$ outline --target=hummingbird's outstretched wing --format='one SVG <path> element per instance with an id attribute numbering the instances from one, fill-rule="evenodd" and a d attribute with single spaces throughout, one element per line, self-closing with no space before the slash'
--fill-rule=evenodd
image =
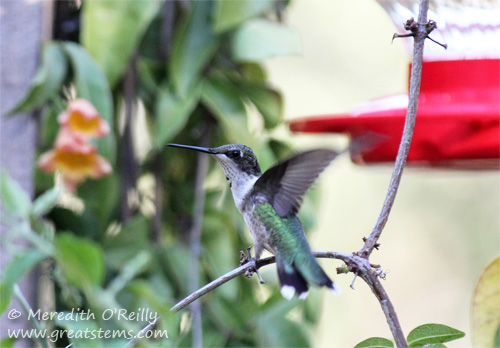
<path id="1" fill-rule="evenodd" d="M 337 152 L 329 150 L 320 149 L 304 152 L 296 155 L 268 169 L 256 182 L 254 186 L 255 192 L 261 195 L 265 195 L 276 211 L 282 218 L 291 212 L 297 213 L 302 203 L 303 197 L 312 184 L 319 175 L 338 154 Z"/>

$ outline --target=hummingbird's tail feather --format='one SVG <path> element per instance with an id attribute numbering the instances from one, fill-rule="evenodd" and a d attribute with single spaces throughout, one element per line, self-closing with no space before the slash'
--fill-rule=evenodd
<path id="1" fill-rule="evenodd" d="M 306 254 L 295 258 L 294 265 L 308 283 L 321 287 L 324 286 L 332 290 L 335 294 L 340 294 L 341 290 L 339 286 L 334 283 L 327 274 L 326 274 L 312 254 Z"/>
<path id="2" fill-rule="evenodd" d="M 307 282 L 298 270 L 292 265 L 284 263 L 283 260 L 278 257 L 276 259 L 278 275 L 281 287 L 281 292 L 283 296 L 288 300 L 292 299 L 295 294 L 301 299 L 305 299 L 308 294 L 308 286 Z"/>

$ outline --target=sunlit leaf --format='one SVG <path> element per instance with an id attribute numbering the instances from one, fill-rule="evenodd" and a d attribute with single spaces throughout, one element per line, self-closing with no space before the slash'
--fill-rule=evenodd
<path id="1" fill-rule="evenodd" d="M 498 347 L 498 342 L 500 339 L 500 314 L 499 310 L 500 306 L 500 257 L 497 257 L 484 269 L 476 285 L 473 298 L 472 311 L 472 337 L 474 347 Z"/>
<path id="2" fill-rule="evenodd" d="M 418 327 L 414 329 L 408 334 L 407 341 L 409 346 L 421 346 L 425 344 L 442 343 L 447 342 L 464 337 L 465 333 L 463 332 L 445 325 L 439 324 L 425 324 Z"/>
<path id="3" fill-rule="evenodd" d="M 218 46 L 218 38 L 213 32 L 211 25 L 211 8 L 213 3 L 210 1 L 196 1 L 191 4 L 191 12 L 184 18 L 176 32 L 172 47 L 172 54 L 169 63 L 169 70 L 172 82 L 177 93 L 181 96 L 186 96 L 188 92 L 198 80 L 203 69 L 208 63 L 213 56 Z"/>
<path id="4" fill-rule="evenodd" d="M 28 194 L 16 181 L 11 178 L 5 170 L 1 174 L 0 192 L 0 196 L 2 200 L 2 204 L 6 211 L 15 217 L 28 217 L 31 207 L 31 202 L 30 198 Z"/>
<path id="5" fill-rule="evenodd" d="M 32 82 L 29 90 L 25 97 L 7 114 L 12 115 L 16 113 L 30 111 L 41 107 L 60 92 L 63 83 L 67 73 L 67 59 L 59 43 L 49 42 L 44 45 L 42 55 L 40 66 Z"/>
<path id="6" fill-rule="evenodd" d="M 86 290 L 96 285 L 101 285 L 104 278 L 104 259 L 102 249 L 95 243 L 89 239 L 77 237 L 71 234 L 66 233 L 57 236 L 55 241 L 56 251 L 56 259 L 59 267 L 61 267 L 68 282 L 82 290 Z"/>
<path id="7" fill-rule="evenodd" d="M 132 53 L 137 46 L 146 29 L 151 22 L 157 12 L 161 2 L 157 0 L 150 0 L 146 1 L 85 1 L 83 5 L 81 39 L 83 44 L 101 67 L 108 78 L 109 83 L 112 89 L 123 75 L 129 63 Z"/>
<path id="8" fill-rule="evenodd" d="M 0 285 L 0 314 L 4 312 L 9 305 L 11 297 L 13 292 L 14 286 L 24 275 L 26 273 L 42 260 L 48 256 L 47 254 L 39 250 L 30 250 L 14 255 L 3 272 Z"/>
<path id="9" fill-rule="evenodd" d="M 365 340 L 357 344 L 354 348 L 393 348 L 395 344 L 391 341 L 385 338 L 379 337 L 373 337 Z"/>
<path id="10" fill-rule="evenodd" d="M 264 13 L 272 8 L 275 2 L 271 0 L 261 0 L 257 1 L 253 0 L 241 0 L 235 1 L 217 0 L 215 8 L 215 14 L 213 22 L 213 27 L 216 32 L 222 32 L 235 27 L 248 19 Z"/>
<path id="11" fill-rule="evenodd" d="M 232 45 L 232 51 L 233 57 L 236 61 L 249 62 L 260 62 L 273 57 L 287 55 L 298 55 L 301 51 L 300 37 L 296 31 L 290 28 L 278 23 L 263 19 L 255 19 L 247 22 L 239 28 L 235 34 Z"/>

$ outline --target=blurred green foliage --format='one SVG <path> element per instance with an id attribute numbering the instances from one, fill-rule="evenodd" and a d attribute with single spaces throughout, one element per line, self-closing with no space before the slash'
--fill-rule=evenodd
<path id="1" fill-rule="evenodd" d="M 48 264 L 55 282 L 54 311 L 90 310 L 96 316 L 83 321 L 59 320 L 48 328 L 130 330 L 136 333 L 147 325 L 146 321 L 104 320 L 101 314 L 108 310 L 126 310 L 133 313 L 145 307 L 161 316 L 154 329 L 168 331 L 168 339 L 143 339 L 136 342 L 137 346 L 191 346 L 191 323 L 187 308 L 176 314 L 169 310 L 174 303 L 189 294 L 188 278 L 191 255 L 188 242 L 192 219 L 196 154 L 164 147 L 165 143 L 198 144 L 208 132 L 210 144 L 243 143 L 254 148 L 264 169 L 289 151 L 289 145 L 273 135 L 282 124 L 282 97 L 267 83 L 262 61 L 275 55 L 296 54 L 300 48 L 297 33 L 272 18 L 280 18 L 273 1 L 199 1 L 170 3 L 158 1 L 84 1 L 81 10 L 81 42 L 49 42 L 44 45 L 39 70 L 27 95 L 10 113 L 41 109 L 40 153 L 53 146 L 58 127 L 57 116 L 65 107 L 67 101 L 76 97 L 88 99 L 111 126 L 111 135 L 97 141 L 98 152 L 109 160 L 115 172 L 100 180 L 88 180 L 78 187 L 76 194 L 83 208 L 57 203 L 60 193 L 54 186 L 54 177 L 35 169 L 36 199 L 32 204 L 27 195 L 6 174 L 2 175 L 2 201 L 7 213 L 3 217 L 10 229 L 8 244 L 14 255 L 2 279 L 1 311 L 7 308 L 16 282 L 30 269 L 41 262 Z M 319 317 L 318 301 L 285 301 L 280 295 L 277 280 L 270 278 L 266 286 L 259 286 L 257 280 L 240 277 L 202 297 L 204 346 L 307 346 L 311 344 L 310 332 Z M 206 202 L 203 216 L 199 283 L 207 282 L 238 266 L 239 251 L 252 244 L 245 226 L 228 192 L 222 171 L 212 164 L 206 181 Z M 76 347 L 100 347 L 125 346 L 129 338 L 89 339 L 74 337 L 68 339 Z M 136 109 L 130 140 L 123 127 L 127 102 L 132 102 Z M 15 240 L 20 238 L 31 241 L 32 249 L 15 249 Z M 125 100 L 127 87 L 135 91 L 135 100 Z M 121 194 L 126 180 L 133 180 L 126 196 Z M 139 120 L 145 121 L 145 131 L 135 132 Z M 313 220 L 311 216 L 303 216 L 307 228 Z M 124 204 L 132 213 L 130 217 L 123 214 Z M 131 169 L 124 159 L 133 159 Z M 146 147 L 141 156 L 135 150 Z M 66 336 L 57 345 L 67 344 Z M 136 146 L 127 146 L 129 140 Z"/>

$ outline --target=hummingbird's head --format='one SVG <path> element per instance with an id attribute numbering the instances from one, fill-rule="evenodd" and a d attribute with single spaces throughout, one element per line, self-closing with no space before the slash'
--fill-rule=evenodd
<path id="1" fill-rule="evenodd" d="M 229 144 L 214 148 L 209 148 L 185 145 L 173 144 L 167 144 L 169 146 L 189 149 L 210 154 L 219 162 L 223 169 L 227 178 L 231 182 L 238 181 L 237 178 L 244 179 L 247 177 L 259 177 L 261 174 L 261 170 L 254 152 L 250 147 L 240 144 Z"/>

